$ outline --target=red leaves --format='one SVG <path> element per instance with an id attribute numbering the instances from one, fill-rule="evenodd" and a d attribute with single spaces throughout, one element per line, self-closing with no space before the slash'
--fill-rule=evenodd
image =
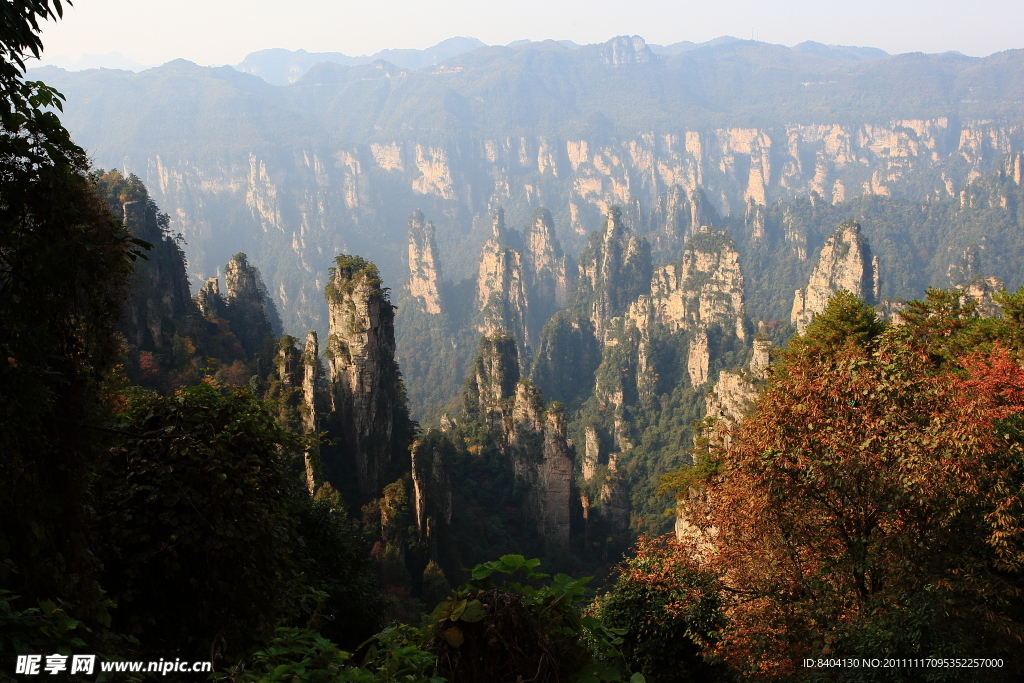
<path id="1" fill-rule="evenodd" d="M 997 344 L 990 352 L 976 351 L 960 360 L 969 376 L 958 383 L 968 394 L 969 400 L 973 399 L 975 409 L 980 410 L 979 417 L 986 420 L 989 425 L 995 422 L 1024 411 L 1024 373 L 1018 361 L 1007 349 Z"/>
<path id="2" fill-rule="evenodd" d="M 1024 560 L 1024 537 L 1020 463 L 1021 430 L 1008 424 L 1024 413 L 1024 373 L 1013 354 L 999 345 L 975 352 L 939 368 L 900 333 L 884 334 L 872 352 L 850 345 L 828 357 L 793 353 L 760 400 L 757 409 L 734 433 L 731 447 L 718 455 L 720 469 L 701 496 L 679 502 L 687 517 L 687 538 L 677 550 L 718 579 L 727 623 L 715 652 L 737 669 L 760 681 L 790 676 L 801 658 L 824 655 L 886 615 L 907 596 L 919 596 L 927 585 L 950 591 L 960 603 L 943 609 L 967 614 L 1010 590 L 993 568 L 1019 570 Z M 646 579 L 657 584 L 663 575 L 652 569 Z"/>

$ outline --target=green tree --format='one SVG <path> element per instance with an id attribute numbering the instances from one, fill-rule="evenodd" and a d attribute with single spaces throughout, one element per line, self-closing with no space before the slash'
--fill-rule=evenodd
<path id="1" fill-rule="evenodd" d="M 90 544 L 90 486 L 105 455 L 101 426 L 107 418 L 103 383 L 120 360 L 120 343 L 116 328 L 133 262 L 144 243 L 133 239 L 97 197 L 84 150 L 73 143 L 54 111 L 61 108 L 62 95 L 43 84 L 21 81 L 25 56 L 40 54 L 39 21 L 61 15 L 60 2 L 5 2 L 0 20 L 0 415 L 0 570 L 0 586 L 10 588 L 29 603 L 45 598 L 67 601 L 75 616 L 102 616 L 104 602 L 94 579 L 97 566 Z"/>
<path id="2" fill-rule="evenodd" d="M 649 683 L 726 680 L 726 669 L 704 661 L 703 649 L 713 644 L 715 631 L 724 626 L 712 576 L 702 572 L 686 559 L 683 548 L 669 535 L 655 538 L 642 537 L 634 548 L 635 554 L 618 568 L 618 577 L 612 589 L 595 600 L 594 614 L 609 627 L 624 631 L 620 648 L 629 666 L 642 674 Z"/>
<path id="3" fill-rule="evenodd" d="M 127 436 L 117 445 L 101 479 L 97 519 L 102 541 L 100 551 L 105 567 L 103 586 L 118 600 L 114 628 L 138 637 L 153 653 L 206 656 L 218 642 L 225 641 L 231 653 L 245 652 L 297 613 L 300 597 L 309 590 L 303 577 L 300 520 L 309 500 L 299 481 L 299 458 L 306 441 L 280 428 L 273 410 L 243 389 L 224 395 L 206 383 L 168 397 L 146 394 L 134 398 L 119 427 Z M 306 512 L 307 528 L 314 543 L 338 543 L 337 533 L 315 508 Z M 318 547 L 315 554 L 326 563 L 337 550 Z"/>
<path id="4" fill-rule="evenodd" d="M 846 290 L 842 290 L 831 296 L 823 312 L 817 315 L 807 329 L 805 335 L 794 337 L 789 346 L 790 350 L 797 353 L 821 356 L 834 356 L 848 346 L 858 347 L 864 349 L 870 348 L 885 329 L 885 323 L 878 319 L 873 308 Z"/>
<path id="5" fill-rule="evenodd" d="M 349 518 L 337 494 L 326 484 L 317 491 L 317 496 L 302 507 L 299 527 L 302 539 L 301 552 L 307 579 L 314 588 L 328 595 L 319 608 L 322 621 L 319 626 L 319 633 L 342 647 L 353 649 L 381 628 L 385 602 L 371 570 L 369 556 L 358 525 Z"/>
<path id="6" fill-rule="evenodd" d="M 39 34 L 40 30 L 39 21 L 56 20 L 63 15 L 61 0 L 13 0 L 4 1 L 2 16 L 0 16 L 0 96 L 9 108 L 12 103 L 10 96 L 12 92 L 22 90 L 25 61 L 29 56 L 39 58 L 43 47 Z M 68 6 L 72 5 L 71 1 L 65 0 Z"/>

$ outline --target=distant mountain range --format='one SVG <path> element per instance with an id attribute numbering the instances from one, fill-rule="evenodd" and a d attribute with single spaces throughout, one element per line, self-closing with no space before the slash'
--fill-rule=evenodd
<path id="1" fill-rule="evenodd" d="M 719 215 L 743 217 L 759 207 L 816 196 L 837 205 L 860 196 L 907 197 L 916 203 L 952 198 L 966 183 L 997 168 L 1005 154 L 1024 149 L 1024 50 L 1010 50 L 979 59 L 953 53 L 890 55 L 875 50 L 803 43 L 792 48 L 749 40 L 723 39 L 702 45 L 649 46 L 640 36 L 619 36 L 601 44 L 580 46 L 552 40 L 480 47 L 417 70 L 380 58 L 369 64 L 314 63 L 296 82 L 280 86 L 232 67 L 202 67 L 181 59 L 140 73 L 100 69 L 74 73 L 48 66 L 29 72 L 67 95 L 62 120 L 98 166 L 137 173 L 184 238 L 195 287 L 210 277 L 235 253 L 243 250 L 261 270 L 292 334 L 326 327 L 322 275 L 338 253 L 358 254 L 376 262 L 388 283 L 401 283 L 407 275 L 407 217 L 418 207 L 435 223 L 447 277 L 457 282 L 475 272 L 494 208 L 504 207 L 509 225 L 521 227 L 539 205 L 551 210 L 555 234 L 568 254 L 578 254 L 611 205 L 629 206 L 625 219 L 642 232 L 670 189 L 701 190 Z M 752 295 L 752 310 L 764 319 L 783 318 L 802 273 L 774 292 Z M 883 279 L 882 296 L 916 295 L 917 284 Z M 928 266 L 941 276 L 963 244 Z M 820 245 L 813 238 L 798 248 L 804 264 Z M 898 249 L 877 245 L 882 262 L 902 257 Z M 450 41 L 445 50 L 471 49 L 479 41 Z M 432 61 L 442 50 L 418 57 Z"/>
<path id="2" fill-rule="evenodd" d="M 424 49 L 385 49 L 370 55 L 351 56 L 338 52 L 311 52 L 278 48 L 265 49 L 250 53 L 239 63 L 233 66 L 236 70 L 258 76 L 272 85 L 285 85 L 299 81 L 315 64 L 328 63 L 350 66 L 367 65 L 381 59 L 407 70 L 418 70 L 488 45 L 476 38 L 456 36 Z M 86 54 L 77 59 L 62 54 L 39 61 L 41 66 L 54 66 L 70 71 L 103 68 L 138 72 L 152 67 L 125 57 L 118 52 L 104 54 Z M 889 54 L 879 48 L 831 45 L 807 41 L 791 47 L 792 50 L 845 61 L 863 61 L 885 57 Z M 705 42 L 682 41 L 667 45 L 647 44 L 653 53 L 669 57 L 695 49 L 728 44 L 741 40 L 732 36 L 722 36 Z M 569 40 L 560 40 L 555 42 L 570 49 L 579 49 L 582 45 Z M 511 42 L 507 47 L 520 48 L 531 44 L 530 39 Z"/>

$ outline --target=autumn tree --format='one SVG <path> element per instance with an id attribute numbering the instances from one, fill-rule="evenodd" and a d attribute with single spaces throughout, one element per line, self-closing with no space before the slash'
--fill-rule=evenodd
<path id="1" fill-rule="evenodd" d="M 1024 574 L 1024 510 L 1022 506 L 1024 385 L 1019 348 L 1008 348 L 1000 339 L 1012 339 L 1013 318 L 998 324 L 980 321 L 958 301 L 932 293 L 929 300 L 912 305 L 906 326 L 881 328 L 867 306 L 838 295 L 785 355 L 753 412 L 735 431 L 729 448 L 717 452 L 702 496 L 683 497 L 684 512 L 694 531 L 683 554 L 716 577 L 725 625 L 707 652 L 728 662 L 740 677 L 752 680 L 813 679 L 822 675 L 828 680 L 960 680 L 962 671 L 939 669 L 872 671 L 853 668 L 823 672 L 800 667 L 804 657 L 1003 657 L 1004 668 L 971 672 L 981 680 L 1019 680 L 1024 664 L 1015 655 L 1024 636 Z"/>

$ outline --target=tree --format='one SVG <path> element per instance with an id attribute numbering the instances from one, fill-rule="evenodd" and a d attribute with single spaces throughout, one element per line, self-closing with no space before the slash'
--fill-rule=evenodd
<path id="1" fill-rule="evenodd" d="M 369 555 L 357 524 L 349 518 L 338 494 L 327 483 L 317 490 L 317 497 L 302 506 L 299 529 L 302 539 L 301 553 L 307 578 L 313 587 L 328 594 L 319 610 L 323 620 L 318 630 L 321 634 L 343 647 L 353 649 L 381 628 L 385 602 L 371 569 Z"/>
<path id="2" fill-rule="evenodd" d="M 1020 496 L 1024 482 L 1024 377 L 1018 353 L 996 342 L 969 352 L 950 352 L 945 363 L 936 363 L 935 338 L 947 349 L 958 349 L 956 328 L 966 335 L 975 323 L 962 321 L 957 308 L 920 317 L 936 334 L 922 337 L 912 316 L 910 325 L 886 329 L 869 347 L 856 343 L 831 344 L 834 354 L 806 353 L 806 344 L 787 354 L 752 414 L 735 431 L 730 448 L 719 451 L 702 495 L 682 499 L 685 515 L 696 530 L 687 537 L 687 551 L 715 578 L 726 624 L 709 652 L 725 659 L 741 677 L 755 680 L 812 679 L 819 675 L 798 665 L 804 657 L 1004 657 L 1005 667 L 977 673 L 986 680 L 1016 680 L 1024 670 L 1016 654 L 1024 634 L 1024 511 Z M 932 669 L 885 673 L 915 680 L 958 680 L 959 671 Z M 828 671 L 828 680 L 870 680 L 879 672 L 847 668 Z M 809 325 L 807 338 L 820 338 L 827 315 Z"/>
<path id="3" fill-rule="evenodd" d="M 815 324 L 808 327 L 804 335 L 793 338 L 789 348 L 794 352 L 824 355 L 834 355 L 848 346 L 870 348 L 885 328 L 885 324 L 878 319 L 873 308 L 846 290 L 841 290 L 832 296 L 826 306 L 825 310 L 813 319 Z"/>
<path id="4" fill-rule="evenodd" d="M 29 55 L 39 59 L 43 45 L 39 36 L 39 20 L 56 20 L 62 16 L 63 8 L 60 0 L 14 0 L 4 1 L 0 21 L 0 97 L 9 108 L 11 102 L 10 97 L 13 92 L 22 90 L 22 77 L 25 70 L 25 60 Z M 72 5 L 71 1 L 65 0 L 68 6 Z"/>
<path id="5" fill-rule="evenodd" d="M 85 152 L 72 142 L 53 110 L 60 108 L 62 96 L 45 85 L 20 80 L 27 54 L 39 55 L 38 21 L 61 15 L 60 2 L 4 2 L 0 33 L 0 368 L 0 519 L 0 586 L 10 588 L 29 601 L 47 598 L 71 601 L 77 616 L 102 613 L 103 598 L 93 578 L 98 564 L 91 552 L 88 525 L 91 503 L 89 487 L 104 456 L 102 425 L 106 418 L 103 383 L 119 362 L 120 344 L 116 328 L 132 263 L 145 243 L 133 239 L 96 196 Z"/>
<path id="6" fill-rule="evenodd" d="M 594 614 L 609 627 L 625 631 L 620 649 L 630 667 L 643 675 L 648 683 L 728 680 L 724 667 L 709 664 L 703 657 L 703 650 L 714 645 L 714 632 L 722 626 L 719 602 L 714 590 L 714 577 L 699 569 L 676 540 L 668 537 L 651 538 L 641 537 L 634 548 L 635 554 L 618 568 L 619 575 L 612 589 L 595 601 Z"/>
<path id="7" fill-rule="evenodd" d="M 272 634 L 274 628 L 294 616 L 300 596 L 310 591 L 301 573 L 303 557 L 299 522 L 308 501 L 299 479 L 298 461 L 307 441 L 281 429 L 272 410 L 243 389 L 223 394 L 207 383 L 164 397 L 146 393 L 134 398 L 119 427 L 127 435 L 116 448 L 99 484 L 98 519 L 105 570 L 103 585 L 119 603 L 114 615 L 114 628 L 136 636 L 154 652 L 204 657 L 223 639 L 232 653 L 243 652 Z M 313 543 L 332 535 L 313 509 L 305 514 Z M 325 558 L 326 549 L 316 551 L 319 559 Z"/>

